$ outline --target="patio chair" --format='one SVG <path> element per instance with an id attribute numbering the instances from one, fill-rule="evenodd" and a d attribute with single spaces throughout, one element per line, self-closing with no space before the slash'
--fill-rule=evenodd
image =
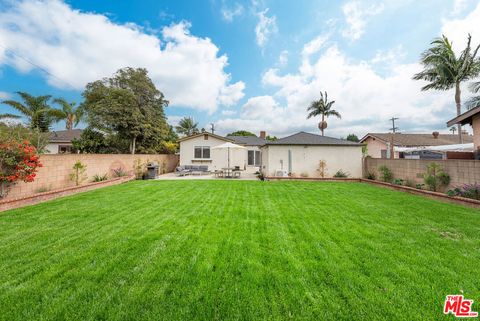
<path id="1" fill-rule="evenodd" d="M 190 169 L 187 169 L 187 166 L 178 166 L 175 171 L 175 172 L 177 175 L 178 176 L 185 176 L 190 174 L 191 173 Z"/>
<path id="2" fill-rule="evenodd" d="M 239 170 L 234 170 L 233 173 L 233 177 L 236 178 L 240 178 L 241 176 L 241 171 Z"/>
<path id="3" fill-rule="evenodd" d="M 224 176 L 224 171 L 222 170 L 214 170 L 214 176 L 218 178 L 223 178 Z"/>

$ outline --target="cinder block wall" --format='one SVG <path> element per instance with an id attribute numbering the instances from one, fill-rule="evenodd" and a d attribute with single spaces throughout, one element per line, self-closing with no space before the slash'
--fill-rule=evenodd
<path id="1" fill-rule="evenodd" d="M 49 155 L 41 155 L 40 160 L 43 166 L 38 171 L 35 181 L 31 183 L 20 182 L 13 186 L 5 200 L 28 196 L 37 193 L 42 189 L 53 190 L 73 186 L 76 184 L 70 180 L 70 175 L 73 171 L 72 168 L 75 162 L 79 161 L 87 166 L 85 174 L 87 178 L 83 183 L 91 182 L 95 174 L 102 175 L 107 174 L 110 179 L 113 175 L 113 170 L 121 167 L 125 171 L 130 174 L 134 174 L 134 164 L 138 159 L 143 164 L 152 161 L 157 162 L 162 170 L 162 166 L 165 172 L 172 172 L 178 163 L 178 155 L 167 155 L 159 154 L 149 155 L 109 154 L 51 154 Z"/>
<path id="2" fill-rule="evenodd" d="M 410 179 L 418 183 L 424 183 L 423 175 L 426 171 L 427 165 L 434 162 L 442 166 L 445 171 L 451 176 L 451 182 L 448 188 L 450 188 L 466 184 L 480 183 L 480 160 L 425 160 L 403 159 L 380 159 L 367 157 L 364 161 L 365 173 L 370 172 L 374 172 L 378 180 L 380 176 L 378 169 L 379 166 L 386 165 L 393 173 L 395 178 L 406 179 Z"/>

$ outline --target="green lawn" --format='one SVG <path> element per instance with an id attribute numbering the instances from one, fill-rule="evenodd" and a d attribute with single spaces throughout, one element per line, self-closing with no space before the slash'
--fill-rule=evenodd
<path id="1" fill-rule="evenodd" d="M 463 294 L 474 301 L 474 310 L 480 311 L 480 211 L 360 183 L 227 181 L 138 181 L 106 188 L 0 214 L 0 320 L 211 320 L 294 319 L 421 320 L 448 319 L 441 313 L 446 294 Z"/>

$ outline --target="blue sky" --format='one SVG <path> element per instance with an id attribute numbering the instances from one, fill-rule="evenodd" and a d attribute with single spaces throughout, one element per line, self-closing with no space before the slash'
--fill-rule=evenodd
<path id="1" fill-rule="evenodd" d="M 86 83 L 109 75 L 124 66 L 146 67 L 155 83 L 171 102 L 166 112 L 172 125 L 182 116 L 193 116 L 203 128 L 213 121 L 221 134 L 240 129 L 255 131 L 266 130 L 269 134 L 284 135 L 300 130 L 318 132 L 315 119 L 307 120 L 305 110 L 311 100 L 318 98 L 320 91 L 328 91 L 343 119 L 329 119 L 328 136 L 343 137 L 352 132 L 360 136 L 368 132 L 388 132 L 390 116 L 399 117 L 398 125 L 403 132 L 448 131 L 444 123 L 455 115 L 452 92 L 420 92 L 421 83 L 410 79 L 419 70 L 418 57 L 432 39 L 444 33 L 453 40 L 457 51 L 463 47 L 468 32 L 472 33 L 475 43 L 479 42 L 480 2 L 471 0 L 416 1 L 406 0 L 369 1 L 357 0 L 335 1 L 235 1 L 220 0 L 200 1 L 148 1 L 84 0 L 80 1 L 40 0 L 0 1 L 0 99 L 16 99 L 15 91 L 26 91 L 36 95 L 49 94 L 81 103 L 81 92 Z M 7 105 L 0 105 L 1 112 L 13 112 Z M 54 128 L 60 129 L 65 125 L 59 122 Z M 470 95 L 465 85 L 464 98 Z"/>

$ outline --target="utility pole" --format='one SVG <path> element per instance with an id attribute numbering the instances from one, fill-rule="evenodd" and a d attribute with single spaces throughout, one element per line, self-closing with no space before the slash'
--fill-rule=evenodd
<path id="1" fill-rule="evenodd" d="M 397 120 L 400 118 L 392 117 L 392 118 L 388 120 L 392 121 L 392 128 L 389 129 L 395 134 L 396 132 L 399 128 L 397 127 L 395 127 L 395 120 Z"/>
<path id="2" fill-rule="evenodd" d="M 211 129 L 211 133 L 214 134 L 215 132 L 215 128 L 214 123 L 210 123 Z"/>
<path id="3" fill-rule="evenodd" d="M 390 129 L 392 132 L 392 134 L 390 136 L 390 159 L 394 159 L 395 158 L 394 149 L 394 136 L 396 132 L 399 128 L 395 126 L 395 120 L 397 120 L 400 118 L 393 117 L 390 119 L 392 122 L 392 128 Z"/>

